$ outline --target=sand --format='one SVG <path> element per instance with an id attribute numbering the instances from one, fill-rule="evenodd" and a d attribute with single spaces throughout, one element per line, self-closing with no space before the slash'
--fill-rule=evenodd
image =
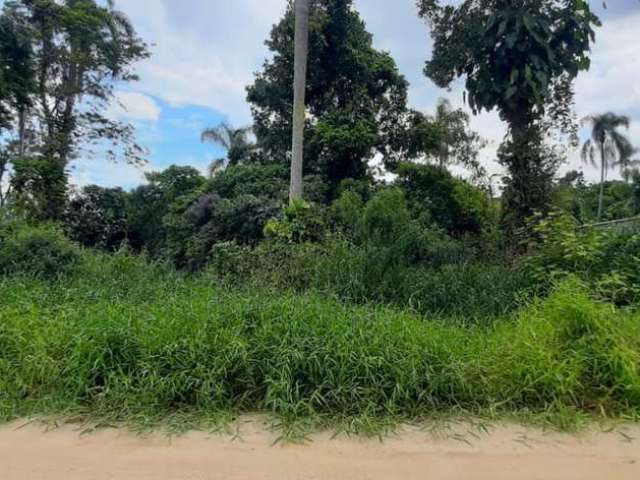
<path id="1" fill-rule="evenodd" d="M 243 420 L 237 437 L 193 433 L 178 437 L 168 437 L 162 433 L 141 437 L 122 430 L 101 430 L 87 434 L 77 427 L 67 426 L 45 431 L 41 425 L 20 422 L 0 427 L 0 479 L 7 480 L 314 480 L 388 480 L 392 479 L 481 480 L 555 480 L 640 480 L 640 426 L 628 426 L 609 433 L 593 433 L 576 436 L 544 433 L 515 426 L 491 427 L 488 433 L 482 433 L 475 427 L 459 425 L 445 435 L 435 436 L 420 429 L 410 428 L 383 441 L 346 438 L 333 439 L 327 434 L 319 434 L 303 445 L 272 445 L 276 437 L 256 420 Z"/>

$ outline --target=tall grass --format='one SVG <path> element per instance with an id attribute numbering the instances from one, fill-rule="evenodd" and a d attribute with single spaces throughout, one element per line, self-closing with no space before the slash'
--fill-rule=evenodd
<path id="1" fill-rule="evenodd" d="M 314 293 L 273 295 L 247 291 L 230 292 L 213 284 L 207 277 L 188 278 L 122 254 L 111 257 L 86 255 L 82 272 L 56 281 L 14 277 L 0 277 L 0 418 L 6 420 L 27 415 L 64 414 L 118 421 L 156 421 L 177 414 L 209 415 L 261 411 L 271 412 L 289 423 L 300 421 L 320 422 L 340 418 L 417 418 L 441 413 L 466 412 L 483 415 L 527 414 L 540 418 L 566 419 L 568 415 L 636 416 L 640 410 L 640 316 L 593 302 L 575 279 L 563 283 L 547 300 L 535 302 L 511 318 L 486 327 L 463 327 L 385 308 L 346 305 Z"/>
<path id="2" fill-rule="evenodd" d="M 264 244 L 257 249 L 225 250 L 214 250 L 211 270 L 218 278 L 222 278 L 236 286 L 248 283 L 273 287 L 278 293 L 285 289 L 300 292 L 313 291 L 348 302 L 360 304 L 372 303 L 409 310 L 429 318 L 445 317 L 458 323 L 475 324 L 486 324 L 498 317 L 516 311 L 534 288 L 532 278 L 522 269 L 497 263 L 493 264 L 480 263 L 469 260 L 470 255 L 459 245 L 434 246 L 429 252 L 421 252 L 408 246 L 382 246 L 376 245 L 356 246 L 346 240 L 333 239 L 320 244 L 279 245 Z M 405 258 L 417 252 L 428 259 Z"/>

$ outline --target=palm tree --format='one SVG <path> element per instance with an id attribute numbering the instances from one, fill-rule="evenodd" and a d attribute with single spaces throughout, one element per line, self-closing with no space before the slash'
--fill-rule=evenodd
<path id="1" fill-rule="evenodd" d="M 438 144 L 433 156 L 438 166 L 442 168 L 455 164 L 464 166 L 476 173 L 481 173 L 482 168 L 477 158 L 480 150 L 486 146 L 486 142 L 475 132 L 470 129 L 470 116 L 461 109 L 454 109 L 448 99 L 440 98 L 437 105 L 433 121 L 438 133 Z"/>
<path id="2" fill-rule="evenodd" d="M 582 150 L 582 158 L 584 162 L 600 168 L 601 176 L 601 181 L 598 210 L 598 221 L 602 220 L 605 181 L 609 170 L 616 167 L 622 171 L 632 165 L 635 161 L 630 158 L 636 151 L 627 137 L 617 130 L 621 127 L 629 128 L 630 122 L 629 117 L 609 113 L 586 117 L 582 123 L 590 123 L 592 127 L 591 138 L 584 143 Z M 599 160 L 595 157 L 599 153 Z"/>
<path id="3" fill-rule="evenodd" d="M 294 97 L 293 120 L 292 153 L 290 195 L 290 202 L 302 198 L 303 188 L 302 182 L 305 114 L 306 113 L 305 102 L 306 80 L 308 57 L 310 0 L 295 0 L 295 49 L 294 72 Z"/>
<path id="4" fill-rule="evenodd" d="M 255 146 L 248 138 L 253 128 L 249 127 L 235 128 L 224 122 L 215 127 L 205 129 L 201 135 L 201 140 L 216 143 L 227 151 L 226 158 L 217 159 L 212 162 L 209 167 L 210 176 L 212 176 L 218 171 L 228 165 L 236 165 L 246 161 Z"/>

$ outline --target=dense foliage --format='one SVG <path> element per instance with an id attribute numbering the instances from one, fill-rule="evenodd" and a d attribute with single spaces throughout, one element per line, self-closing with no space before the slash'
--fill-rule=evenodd
<path id="1" fill-rule="evenodd" d="M 149 56 L 146 47 L 126 17 L 113 8 L 113 1 L 104 6 L 94 0 L 67 0 L 60 2 L 49 0 L 7 0 L 0 11 L 0 40 L 3 62 L 0 80 L 0 124 L 9 130 L 9 135 L 3 136 L 0 148 L 8 160 L 0 164 L 2 175 L 6 175 L 10 162 L 15 168 L 12 184 L 12 194 L 27 203 L 26 213 L 31 214 L 34 210 L 39 218 L 60 220 L 64 209 L 64 195 L 67 184 L 67 166 L 80 151 L 88 155 L 91 145 L 101 144 L 112 158 L 122 157 L 133 163 L 141 163 L 143 151 L 135 142 L 132 126 L 112 119 L 105 113 L 113 99 L 114 81 L 125 82 L 137 79 L 131 67 L 134 63 Z M 9 65 L 4 65 L 7 52 Z"/>
<path id="2" fill-rule="evenodd" d="M 79 262 L 81 257 L 79 248 L 67 239 L 60 230 L 53 225 L 32 225 L 16 221 L 4 221 L 0 226 L 0 275 L 27 275 L 51 279 L 72 272 Z"/>
<path id="3" fill-rule="evenodd" d="M 566 428 L 584 415 L 636 416 L 640 407 L 640 333 L 637 315 L 616 310 L 610 305 L 594 303 L 575 280 L 566 281 L 546 301 L 537 301 L 506 322 L 484 329 L 453 326 L 390 310 L 345 305 L 313 294 L 300 296 L 225 291 L 213 286 L 209 278 L 185 278 L 122 254 L 111 257 L 88 256 L 78 274 L 60 282 L 48 283 L 24 277 L 0 279 L 0 317 L 0 419 L 44 413 L 59 413 L 108 421 L 159 422 L 176 414 L 204 419 L 229 412 L 268 411 L 279 416 L 287 427 L 347 419 L 354 429 L 380 418 L 417 418 L 436 413 L 468 412 L 481 415 L 522 414 Z"/>
<path id="4" fill-rule="evenodd" d="M 485 142 L 470 128 L 470 115 L 440 99 L 434 113 L 412 111 L 407 104 L 407 83 L 389 54 L 377 50 L 351 0 L 312 0 L 304 185 L 304 199 L 289 198 L 294 34 L 293 1 L 266 43 L 272 54 L 247 90 L 255 124 L 237 129 L 225 123 L 204 130 L 201 140 L 217 142 L 227 153 L 204 174 L 192 167 L 175 165 L 145 174 L 146 182 L 130 191 L 91 185 L 73 191 L 68 185 L 69 163 L 94 142 L 113 141 L 131 162 L 141 161 L 130 127 L 105 117 L 116 80 L 133 80 L 133 62 L 148 56 L 145 44 L 113 3 L 93 0 L 6 0 L 0 15 L 0 376 L 0 420 L 51 413 L 114 421 L 156 422 L 168 417 L 202 419 L 259 410 L 277 414 L 287 425 L 345 420 L 355 427 L 383 418 L 414 419 L 433 414 L 528 415 L 565 427 L 578 417 L 639 418 L 640 404 L 640 218 L 640 172 L 632 170 L 636 148 L 615 129 L 628 121 L 612 113 L 593 117 L 594 136 L 584 150 L 588 160 L 600 155 L 601 171 L 620 166 L 625 180 L 590 185 L 578 171 L 554 178 L 564 152 L 549 146 L 551 132 L 574 133 L 572 81 L 589 65 L 588 52 L 598 20 L 584 0 L 469 0 L 456 3 L 420 0 L 421 14 L 430 22 L 435 45 L 425 73 L 439 85 L 446 88 L 463 76 L 473 111 L 497 109 L 510 130 L 497 156 L 509 173 L 504 192 L 495 192 L 478 154 Z M 464 167 L 467 177 L 452 174 L 451 166 Z M 625 229 L 596 222 L 616 219 Z"/>
<path id="5" fill-rule="evenodd" d="M 350 0 L 313 0 L 310 28 L 309 71 L 306 97 L 309 114 L 306 129 L 305 168 L 308 173 L 320 174 L 335 187 L 343 178 L 362 179 L 368 176 L 368 163 L 377 151 L 385 155 L 399 133 L 406 110 L 407 83 L 389 54 L 375 50 L 372 45 L 372 38 Z M 267 45 L 273 54 L 248 90 L 248 100 L 251 104 L 254 118 L 254 130 L 260 147 L 271 161 L 287 165 L 291 141 L 293 98 L 294 11 L 291 4 L 281 22 L 274 27 Z"/>
<path id="6" fill-rule="evenodd" d="M 509 136 L 502 145 L 498 160 L 508 169 L 509 177 L 503 199 L 506 226 L 512 236 L 534 212 L 548 210 L 551 182 L 559 161 L 545 146 L 545 139 L 550 127 L 571 133 L 574 124 L 572 112 L 573 92 L 572 83 L 579 72 L 590 67 L 589 47 L 595 39 L 594 26 L 599 25 L 599 20 L 592 12 L 587 1 L 563 0 L 467 0 L 454 7 L 435 0 L 419 0 L 420 13 L 430 23 L 434 46 L 432 57 L 426 64 L 425 72 L 438 86 L 447 87 L 458 77 L 464 77 L 469 104 L 474 111 L 497 109 L 501 117 L 509 125 Z"/>

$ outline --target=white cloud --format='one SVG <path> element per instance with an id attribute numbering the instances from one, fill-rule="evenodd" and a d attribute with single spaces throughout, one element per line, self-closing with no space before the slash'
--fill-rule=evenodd
<path id="1" fill-rule="evenodd" d="M 109 109 L 109 114 L 116 118 L 137 121 L 145 121 L 156 122 L 160 119 L 161 110 L 158 104 L 150 97 L 141 93 L 126 91 L 119 91 L 115 93 L 115 97 Z"/>
<path id="2" fill-rule="evenodd" d="M 213 0 L 192 0 L 188 1 L 158 0 L 154 2 L 135 0 L 119 0 L 117 7 L 127 13 L 143 38 L 151 45 L 152 58 L 139 64 L 140 82 L 134 86 L 136 90 L 162 99 L 173 106 L 195 105 L 208 107 L 229 116 L 233 123 L 246 123 L 250 118 L 249 108 L 245 101 L 245 88 L 253 81 L 253 72 L 259 68 L 268 51 L 264 44 L 272 25 L 283 14 L 286 4 L 286 0 L 237 0 L 233 1 Z"/>
<path id="3" fill-rule="evenodd" d="M 273 24 L 280 19 L 287 5 L 287 0 L 117 0 L 117 6 L 129 15 L 140 34 L 152 47 L 153 56 L 139 65 L 140 82 L 130 88 L 152 102 L 151 95 L 174 106 L 193 105 L 208 107 L 228 116 L 233 124 L 245 124 L 251 120 L 245 90 L 269 53 L 264 43 Z M 635 124 L 630 134 L 636 144 L 640 144 L 640 129 L 636 126 L 640 121 L 640 34 L 640 11 L 606 20 L 597 33 L 597 42 L 593 50 L 591 71 L 581 74 L 576 83 L 577 112 L 580 116 L 611 110 L 632 116 Z M 375 47 L 390 51 L 411 84 L 409 99 L 413 107 L 432 112 L 439 97 L 446 96 L 457 106 L 462 106 L 462 87 L 459 83 L 449 92 L 436 88 L 421 72 L 431 49 L 427 28 L 418 17 L 414 1 L 354 0 L 374 38 Z M 484 113 L 472 119 L 472 126 L 491 142 L 481 155 L 491 173 L 503 171 L 494 161 L 496 149 L 507 129 L 495 113 Z M 157 113 L 143 98 L 135 98 L 128 112 L 138 120 L 152 120 Z M 580 167 L 575 151 L 567 168 Z M 597 181 L 597 171 L 586 169 L 587 177 Z"/>
<path id="4" fill-rule="evenodd" d="M 640 12 L 603 23 L 603 27 L 597 31 L 597 40 L 592 53 L 592 67 L 590 71 L 580 76 L 576 83 L 577 105 L 579 113 L 583 115 L 613 111 L 620 113 L 634 111 L 640 117 L 640 50 L 638 46 L 640 42 Z"/>
<path id="5" fill-rule="evenodd" d="M 80 188 L 90 184 L 107 185 L 111 186 L 116 185 L 125 188 L 130 188 L 145 182 L 144 172 L 148 171 L 152 171 L 153 167 L 149 164 L 140 167 L 121 162 L 119 163 L 108 162 L 103 160 L 84 158 L 73 163 L 71 172 L 73 186 Z"/>

